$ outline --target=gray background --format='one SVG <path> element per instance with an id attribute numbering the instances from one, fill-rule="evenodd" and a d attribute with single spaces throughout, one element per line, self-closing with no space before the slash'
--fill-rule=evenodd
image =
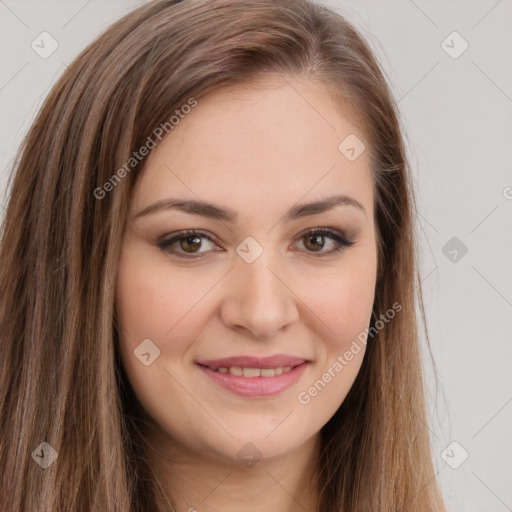
<path id="1" fill-rule="evenodd" d="M 436 467 L 450 511 L 512 511 L 512 371 L 512 349 L 510 329 L 512 325 L 512 88 L 512 0 L 434 1 L 419 0 L 353 1 L 324 1 L 355 24 L 371 44 L 384 68 L 401 110 L 420 209 L 421 276 L 424 288 L 429 335 L 439 379 L 437 388 L 426 348 L 425 353 L 431 427 Z M 46 1 L 0 0 L 0 88 L 1 122 L 0 152 L 1 156 L 0 190 L 4 192 L 7 173 L 17 148 L 48 91 L 74 57 L 108 25 L 143 2 L 139 0 L 76 0 Z M 45 60 L 30 47 L 45 30 L 59 43 L 56 51 Z M 458 56 L 466 40 L 470 47 Z M 456 30 L 463 39 L 449 35 Z"/>

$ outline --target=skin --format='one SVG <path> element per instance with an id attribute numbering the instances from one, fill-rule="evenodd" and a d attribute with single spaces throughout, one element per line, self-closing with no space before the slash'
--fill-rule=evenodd
<path id="1" fill-rule="evenodd" d="M 298 394 L 307 390 L 348 350 L 358 335 L 369 325 L 376 285 L 377 253 L 372 180 L 367 151 L 351 163 L 337 148 L 341 141 L 352 132 L 365 142 L 364 134 L 341 113 L 340 107 L 322 84 L 308 81 L 267 80 L 252 87 L 224 89 L 206 96 L 150 153 L 143 173 L 134 190 L 119 266 L 116 299 L 122 362 L 150 426 L 146 437 L 166 495 L 171 497 L 177 511 L 315 511 L 317 462 L 321 429 L 339 408 L 357 376 L 365 351 L 365 345 L 307 404 L 299 403 Z M 194 362 L 238 355 L 264 356 L 273 354 L 289 354 L 311 360 L 303 375 L 291 388 L 271 397 L 240 397 L 215 384 Z M 169 197 L 199 199 L 237 211 L 239 217 L 234 224 L 173 209 L 161 210 L 136 218 L 136 214 L 154 202 Z M 290 207 L 336 194 L 345 194 L 359 201 L 366 211 L 347 205 L 284 223 L 281 218 Z M 338 243 L 327 235 L 307 243 L 306 231 L 318 227 L 330 228 L 351 238 L 355 244 L 329 256 Z M 166 250 L 159 247 L 158 242 L 183 229 L 199 229 L 215 239 L 202 238 L 187 245 L 187 237 Z M 235 250 L 248 235 L 254 238 L 264 251 L 253 263 L 247 263 Z M 143 339 L 149 339 L 160 349 L 160 355 L 147 367 L 133 353 Z M 260 453 L 252 466 L 240 461 L 240 449 L 251 442 Z"/>

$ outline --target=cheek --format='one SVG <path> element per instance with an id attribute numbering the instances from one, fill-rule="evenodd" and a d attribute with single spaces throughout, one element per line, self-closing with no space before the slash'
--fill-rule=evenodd
<path id="1" fill-rule="evenodd" d="M 364 328 L 368 325 L 374 300 L 374 287 L 372 282 L 365 282 L 365 280 L 357 280 L 349 276 L 330 279 L 327 287 L 315 294 L 310 292 L 307 303 L 311 310 L 317 314 L 326 325 L 328 334 L 327 338 L 342 340 L 354 334 L 354 329 Z"/>
<path id="2" fill-rule="evenodd" d="M 147 338 L 163 343 L 171 335 L 174 339 L 173 346 L 179 349 L 179 333 L 185 324 L 190 329 L 190 317 L 196 318 L 192 324 L 200 330 L 200 325 L 195 314 L 198 310 L 194 306 L 207 291 L 207 283 L 200 279 L 190 279 L 188 272 L 178 271 L 170 272 L 168 264 L 163 264 L 159 261 L 148 260 L 142 264 L 142 257 L 136 257 L 136 253 L 131 254 L 126 250 L 126 255 L 120 264 L 116 294 L 116 306 L 119 328 L 125 339 L 131 339 L 133 342 Z"/>
<path id="3" fill-rule="evenodd" d="M 119 336 L 119 347 L 121 359 L 129 381 L 137 398 L 150 417 L 161 423 L 166 424 L 168 407 L 164 407 L 163 397 L 180 396 L 181 390 L 167 370 L 169 361 L 174 361 L 178 365 L 197 334 L 202 328 L 198 318 L 201 309 L 192 307 L 206 291 L 191 287 L 185 272 L 178 271 L 170 272 L 169 265 L 150 257 L 141 249 L 131 247 L 127 243 L 120 261 L 116 289 L 116 313 Z M 145 365 L 137 356 L 142 342 L 149 339 L 158 348 L 159 352 L 152 352 L 154 347 L 146 342 L 145 347 L 149 347 L 151 364 Z M 173 425 L 166 425 L 170 432 Z M 166 342 L 171 336 L 172 343 Z M 153 353 L 159 356 L 153 359 Z M 182 423 L 188 423 L 183 418 Z"/>
<path id="4" fill-rule="evenodd" d="M 350 390 L 360 370 L 366 349 L 366 345 L 361 336 L 369 325 L 374 301 L 375 275 L 371 267 L 359 260 L 359 263 L 345 266 L 346 273 L 337 271 L 327 282 L 320 282 L 317 294 L 310 290 L 304 297 L 308 307 L 322 320 L 314 327 L 321 338 L 316 346 L 316 365 L 297 395 L 298 407 L 308 419 L 306 423 L 311 431 L 321 428 L 335 413 L 342 403 Z"/>
<path id="5" fill-rule="evenodd" d="M 141 403 L 151 404 L 155 396 L 169 395 L 169 384 L 173 380 L 164 369 L 172 366 L 175 370 L 187 363 L 187 358 L 194 341 L 204 329 L 209 316 L 207 294 L 218 280 L 217 276 L 199 276 L 196 271 L 195 277 L 183 269 L 171 269 L 165 258 L 158 258 L 144 250 L 127 244 L 119 264 L 116 292 L 116 312 L 119 335 L 119 350 L 125 370 Z M 143 341 L 149 339 L 159 349 L 159 354 L 150 365 L 146 366 L 136 356 Z"/>
<path id="6" fill-rule="evenodd" d="M 324 348 L 329 351 L 342 349 L 353 341 L 369 325 L 375 296 L 376 270 L 376 257 L 374 251 L 354 252 L 345 258 L 342 265 L 328 272 L 318 273 L 315 278 L 310 274 L 307 286 L 303 285 L 300 294 L 305 303 L 319 321 L 314 330 L 322 333 Z"/>

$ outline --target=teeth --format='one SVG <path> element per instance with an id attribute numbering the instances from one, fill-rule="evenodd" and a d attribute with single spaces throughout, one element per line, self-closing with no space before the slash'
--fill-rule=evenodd
<path id="1" fill-rule="evenodd" d="M 257 377 L 261 375 L 260 373 L 260 369 L 256 368 L 243 368 L 242 371 L 244 377 Z M 233 368 L 230 369 L 230 370 L 231 371 Z"/>
<path id="2" fill-rule="evenodd" d="M 285 367 L 268 368 L 264 369 L 243 367 L 226 367 L 214 368 L 212 369 L 217 370 L 221 373 L 228 373 L 232 375 L 238 376 L 242 376 L 250 378 L 257 377 L 271 377 L 285 373 L 291 370 L 293 366 L 287 366 Z"/>

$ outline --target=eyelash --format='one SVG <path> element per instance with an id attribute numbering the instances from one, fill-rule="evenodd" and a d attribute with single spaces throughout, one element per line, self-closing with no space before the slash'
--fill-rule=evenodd
<path id="1" fill-rule="evenodd" d="M 305 233 L 299 237 L 299 240 L 313 236 L 327 236 L 335 241 L 338 245 L 336 248 L 324 253 L 316 254 L 311 251 L 306 251 L 315 257 L 323 257 L 332 255 L 338 253 L 355 244 L 355 241 L 347 239 L 344 235 L 336 231 L 326 228 L 315 228 Z M 186 230 L 176 234 L 176 235 L 169 239 L 159 242 L 158 245 L 163 251 L 171 253 L 185 259 L 198 259 L 203 253 L 183 253 L 170 249 L 171 245 L 183 239 L 194 236 L 200 236 L 214 243 L 216 243 L 214 239 L 202 232 L 194 230 Z"/>

